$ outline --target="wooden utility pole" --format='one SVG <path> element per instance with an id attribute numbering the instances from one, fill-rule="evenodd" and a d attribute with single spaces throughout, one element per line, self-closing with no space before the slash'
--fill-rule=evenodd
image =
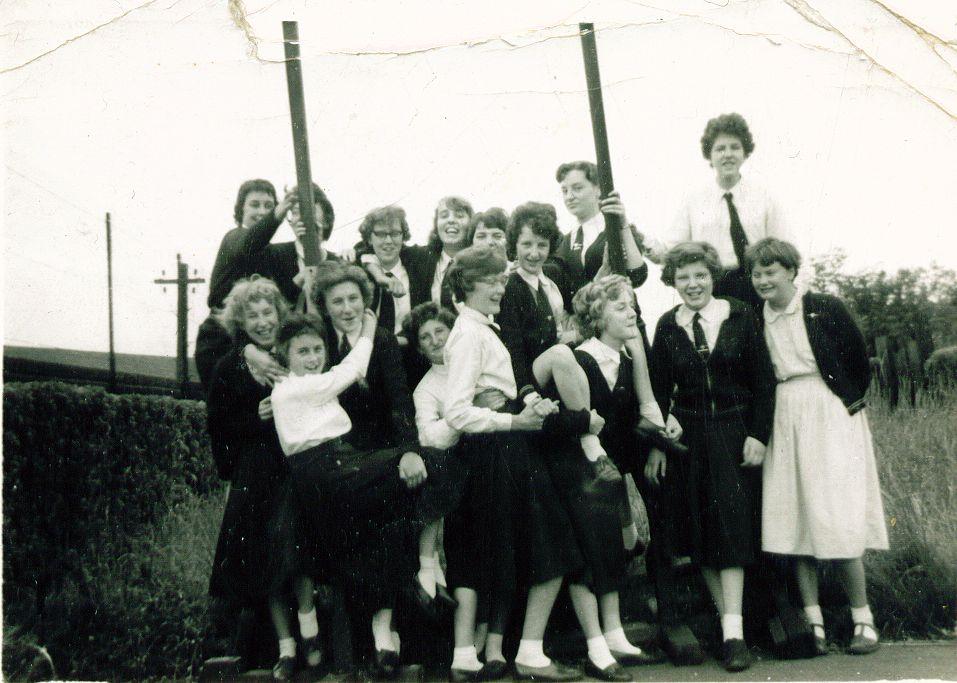
<path id="1" fill-rule="evenodd" d="M 114 342 L 114 321 L 113 298 L 112 267 L 111 214 L 107 212 L 105 217 L 106 231 L 107 256 L 108 276 L 108 314 L 109 336 L 109 389 L 111 392 L 116 390 L 116 362 Z"/>
<path id="2" fill-rule="evenodd" d="M 176 284 L 178 292 L 177 307 L 177 378 L 181 397 L 187 397 L 189 392 L 188 357 L 187 331 L 188 327 L 188 288 L 190 284 L 204 283 L 205 279 L 196 277 L 190 278 L 188 271 L 188 264 L 181 261 L 181 256 L 177 252 L 177 277 L 173 279 L 163 278 L 155 279 L 154 283 L 164 285 L 172 284 Z"/>
<path id="3" fill-rule="evenodd" d="M 606 198 L 614 188 L 605 119 L 595 36 L 594 23 L 580 23 L 579 27 L 585 70 L 598 172 L 598 179 L 602 198 Z M 608 248 L 608 263 L 613 273 L 626 274 L 626 266 L 620 231 L 622 227 L 621 218 L 614 214 L 605 214 L 605 232 Z"/>

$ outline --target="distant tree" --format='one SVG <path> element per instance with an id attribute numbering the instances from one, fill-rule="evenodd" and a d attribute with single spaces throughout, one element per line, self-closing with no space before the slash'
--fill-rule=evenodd
<path id="1" fill-rule="evenodd" d="M 846 252 L 837 250 L 830 254 L 814 258 L 811 263 L 813 272 L 812 289 L 836 295 L 843 299 L 857 315 L 869 344 L 873 348 L 874 339 L 883 335 L 899 338 L 910 337 L 917 341 L 924 361 L 935 348 L 957 344 L 957 273 L 934 263 L 927 267 L 897 270 L 894 274 L 883 270 L 865 270 L 848 273 Z"/>

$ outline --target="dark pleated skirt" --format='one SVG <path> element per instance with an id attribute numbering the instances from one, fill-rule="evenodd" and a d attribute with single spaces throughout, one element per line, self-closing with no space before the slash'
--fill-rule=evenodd
<path id="1" fill-rule="evenodd" d="M 576 540 L 584 560 L 584 570 L 577 576 L 572 576 L 570 580 L 588 585 L 594 594 L 599 597 L 608 593 L 619 591 L 626 577 L 627 557 L 623 544 L 618 508 L 627 500 L 627 492 L 623 480 L 619 487 L 601 492 L 590 491 L 586 485 L 593 480 L 592 467 L 576 444 L 572 447 L 550 454 L 548 466 L 555 488 L 566 511 Z"/>
<path id="2" fill-rule="evenodd" d="M 288 546 L 288 508 L 292 490 L 287 464 L 279 458 L 257 453 L 243 454 L 234 470 L 214 557 L 209 590 L 214 597 L 221 597 L 247 607 L 261 604 L 264 599 L 280 590 L 287 577 L 296 571 L 296 557 L 285 551 Z"/>
<path id="3" fill-rule="evenodd" d="M 460 498 L 464 476 L 450 466 L 444 452 L 427 449 L 421 453 L 428 472 L 426 483 L 411 491 L 399 477 L 398 465 L 405 449 L 357 451 L 337 439 L 292 456 L 290 462 L 294 494 L 290 498 L 297 522 L 289 526 L 296 529 L 295 552 L 300 555 L 299 565 L 321 580 L 330 581 L 340 586 L 347 597 L 361 609 L 372 611 L 392 606 L 400 588 L 411 580 L 417 566 L 417 538 L 425 525 L 446 515 Z"/>
<path id="4" fill-rule="evenodd" d="M 512 604 L 517 586 L 531 586 L 578 571 L 582 566 L 582 559 L 566 513 L 541 458 L 531 451 L 524 434 L 500 433 L 463 435 L 457 453 L 467 473 L 462 503 L 446 520 L 445 545 L 450 586 L 472 588 L 488 598 L 491 628 L 501 627 Z"/>
<path id="5" fill-rule="evenodd" d="M 760 512 L 761 468 L 741 467 L 743 445 L 747 435 L 746 425 L 738 414 L 718 419 L 702 418 L 686 413 L 675 413 L 684 428 L 684 439 L 689 448 L 686 498 L 690 522 L 693 558 L 703 566 L 718 569 L 753 564 L 760 551 Z"/>

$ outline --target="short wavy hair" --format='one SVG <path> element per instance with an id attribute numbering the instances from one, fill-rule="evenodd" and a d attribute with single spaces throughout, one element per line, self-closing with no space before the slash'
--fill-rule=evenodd
<path id="1" fill-rule="evenodd" d="M 433 226 L 429 236 L 427 244 L 429 248 L 435 251 L 441 251 L 443 246 L 439 236 L 437 227 L 439 210 L 443 205 L 448 209 L 452 211 L 465 211 L 470 221 L 474 214 L 474 209 L 469 201 L 459 196 L 448 196 L 440 199 L 436 206 L 433 216 Z"/>
<path id="2" fill-rule="evenodd" d="M 249 278 L 244 278 L 236 281 L 229 293 L 225 298 L 222 309 L 215 317 L 234 339 L 238 338 L 244 327 L 246 309 L 251 303 L 261 301 L 268 301 L 275 307 L 280 323 L 284 320 L 289 311 L 289 305 L 277 286 L 272 280 L 254 274 Z"/>
<path id="3" fill-rule="evenodd" d="M 800 253 L 794 245 L 789 242 L 772 237 L 767 237 L 749 246 L 745 253 L 745 267 L 749 273 L 756 265 L 769 266 L 776 262 L 796 274 L 801 266 L 802 260 Z"/>
<path id="4" fill-rule="evenodd" d="M 561 243 L 562 235 L 557 224 L 557 214 L 553 205 L 545 203 L 528 202 L 521 205 L 514 210 L 510 218 L 506 235 L 506 250 L 509 258 L 514 259 L 516 255 L 516 246 L 523 227 L 527 227 L 537 236 L 549 240 L 549 255 L 553 255 Z"/>
<path id="5" fill-rule="evenodd" d="M 314 182 L 312 183 L 313 191 L 313 202 L 319 204 L 323 212 L 324 222 L 322 226 L 322 237 L 323 241 L 328 240 L 332 232 L 335 221 L 335 214 L 333 206 L 325 191 Z M 290 191 L 297 192 L 298 186 L 294 186 Z"/>
<path id="6" fill-rule="evenodd" d="M 277 199 L 276 192 L 274 185 L 269 181 L 264 179 L 251 179 L 242 183 L 238 191 L 236 202 L 234 208 L 234 219 L 237 226 L 241 226 L 242 224 L 244 203 L 248 194 L 255 191 L 268 193 L 276 203 Z"/>
<path id="7" fill-rule="evenodd" d="M 334 287 L 345 282 L 353 282 L 359 289 L 363 299 L 364 305 L 367 309 L 371 305 L 373 294 L 372 284 L 366 272 L 361 267 L 347 263 L 326 261 L 319 266 L 311 295 L 321 311 L 326 314 L 324 295 Z"/>
<path id="8" fill-rule="evenodd" d="M 449 268 L 447 277 L 454 296 L 458 301 L 464 301 L 466 294 L 474 290 L 475 284 L 480 278 L 503 274 L 507 267 L 507 261 L 500 251 L 484 246 L 470 246 L 458 252 Z"/>
<path id="9" fill-rule="evenodd" d="M 401 207 L 390 205 L 371 210 L 363 219 L 359 227 L 360 237 L 371 251 L 371 235 L 376 225 L 396 226 L 401 228 L 403 243 L 410 239 L 411 235 L 405 212 Z"/>
<path id="10" fill-rule="evenodd" d="M 573 314 L 573 321 L 585 339 L 600 336 L 603 331 L 602 319 L 607 302 L 620 300 L 623 296 L 628 297 L 630 301 L 634 303 L 634 293 L 630 281 L 624 276 L 615 274 L 603 277 L 598 280 L 586 284 L 576 292 L 572 300 Z"/>
<path id="11" fill-rule="evenodd" d="M 597 187 L 599 185 L 597 165 L 590 161 L 580 160 L 561 164 L 556 171 L 556 182 L 561 183 L 567 174 L 575 170 L 581 171 L 587 180 Z"/>
<path id="12" fill-rule="evenodd" d="M 710 243 L 689 241 L 677 244 L 665 254 L 662 267 L 661 280 L 665 285 L 675 287 L 675 273 L 679 268 L 696 263 L 703 263 L 711 273 L 712 278 L 715 282 L 724 274 L 725 270 L 721 265 L 717 251 Z"/>
<path id="13" fill-rule="evenodd" d="M 314 314 L 292 312 L 283 321 L 277 334 L 276 349 L 276 355 L 282 364 L 288 366 L 288 351 L 291 341 L 297 337 L 309 333 L 316 335 L 325 343 L 326 328 L 322 318 Z"/>
<path id="14" fill-rule="evenodd" d="M 507 233 L 509 217 L 503 208 L 493 207 L 483 212 L 475 213 L 472 217 L 469 224 L 466 242 L 468 246 L 472 245 L 474 239 L 474 235 L 479 225 L 483 225 L 488 229 L 493 229 L 500 230 L 503 234 Z"/>
<path id="15" fill-rule="evenodd" d="M 728 113 L 711 119 L 707 122 L 705 130 L 701 139 L 701 150 L 705 159 L 710 161 L 713 144 L 716 138 L 722 134 L 733 136 L 740 140 L 744 152 L 745 158 L 749 157 L 755 148 L 753 138 L 745 120 L 739 113 Z"/>
<path id="16" fill-rule="evenodd" d="M 443 324 L 451 330 L 454 325 L 457 316 L 455 312 L 431 302 L 426 302 L 415 306 L 402 322 L 402 336 L 421 354 L 418 339 L 420 328 L 431 320 L 435 320 Z"/>

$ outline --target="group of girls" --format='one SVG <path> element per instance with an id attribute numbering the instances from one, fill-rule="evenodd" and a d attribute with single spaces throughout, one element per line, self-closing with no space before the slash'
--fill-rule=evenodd
<path id="1" fill-rule="evenodd" d="M 734 251 L 762 303 L 758 306 L 713 294 L 730 270 L 710 243 L 685 241 L 659 251 L 664 282 L 675 287 L 683 303 L 663 316 L 649 345 L 633 289 L 643 280 L 639 237 L 627 226 L 629 277 L 608 274 L 598 247 L 600 268 L 588 270 L 588 247 L 559 231 L 553 206 L 535 203 L 477 213 L 460 197 L 439 201 L 428 246 L 409 246 L 406 216 L 397 206 L 374 209 L 361 224 L 360 268 L 323 251 L 318 272 L 303 268 L 302 222 L 290 216 L 297 239 L 280 256 L 263 252 L 278 224 L 295 206 L 294 191 L 277 204 L 275 194 L 245 184 L 237 203 L 237 227 L 221 270 L 232 286 L 196 344 L 207 370 L 209 425 L 218 468 L 231 485 L 211 581 L 211 592 L 249 603 L 267 601 L 280 647 L 274 676 L 287 680 L 300 662 L 316 667 L 322 659 L 313 596 L 314 580 L 337 584 L 351 603 L 370 615 L 376 677 L 398 677 L 402 645 L 391 614 L 402 592 L 431 616 L 453 611 L 451 680 L 496 680 L 508 675 L 506 636 L 513 620 L 522 624 L 513 673 L 530 680 L 632 680 L 625 666 L 658 660 L 628 641 L 622 626 L 618 594 L 638 540 L 622 472 L 669 493 L 674 527 L 685 531 L 680 544 L 699 567 L 721 618 L 723 666 L 734 672 L 751 664 L 742 624 L 746 569 L 763 552 L 795 557 L 796 579 L 819 653 L 828 651 L 817 593 L 816 559 L 838 561 L 856 627 L 849 652 L 876 650 L 879 640 L 867 602 L 861 557 L 866 548 L 887 548 L 887 539 L 864 401 L 869 375 L 863 338 L 842 303 L 832 297 L 797 290 L 800 255 L 789 242 L 768 237 Z M 546 624 L 563 582 L 588 644 L 584 670 L 553 661 L 542 650 Z M 604 213 L 624 213 L 617 196 L 598 202 L 597 183 L 588 163 L 575 161 L 557 172 L 573 214 L 591 191 Z M 328 236 L 334 214 L 317 187 L 317 215 Z M 298 603 L 299 649 L 286 603 L 292 594 Z M 317 305 L 319 315 L 290 313 L 304 297 Z M 444 525 L 444 568 L 436 543 Z M 246 223 L 255 199 L 261 216 Z"/>

